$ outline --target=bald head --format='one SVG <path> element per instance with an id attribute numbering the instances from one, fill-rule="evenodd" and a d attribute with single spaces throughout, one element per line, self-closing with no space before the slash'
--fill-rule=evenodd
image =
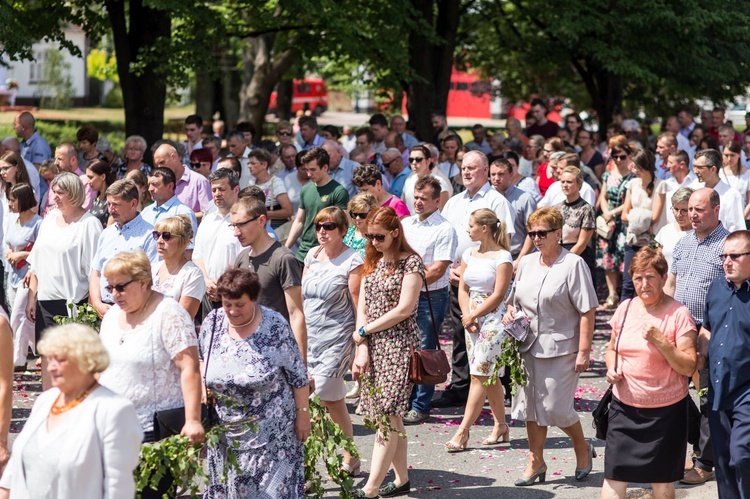
<path id="1" fill-rule="evenodd" d="M 172 146 L 168 144 L 163 144 L 158 147 L 154 153 L 154 166 L 159 167 L 165 167 L 172 170 L 178 180 L 181 178 L 184 171 L 184 167 L 181 161 L 176 149 Z"/>
<path id="2" fill-rule="evenodd" d="M 17 118 L 19 124 L 29 128 L 34 129 L 35 125 L 35 119 L 30 112 L 24 111 L 19 114 Z"/>
<path id="3" fill-rule="evenodd" d="M 54 157 L 54 164 L 62 171 L 67 171 L 72 173 L 76 173 L 79 167 L 77 150 L 73 144 L 65 141 L 56 147 Z"/>
<path id="4" fill-rule="evenodd" d="M 2 147 L 5 151 L 9 151 L 14 152 L 20 154 L 20 144 L 16 137 L 7 137 L 2 140 Z"/>
<path id="5" fill-rule="evenodd" d="M 31 137 L 35 131 L 35 120 L 32 114 L 26 111 L 20 113 L 15 117 L 13 122 L 14 130 L 17 136 L 25 140 Z"/>
<path id="6" fill-rule="evenodd" d="M 400 153 L 404 152 L 405 148 L 402 135 L 394 131 L 390 131 L 385 138 L 385 146 L 388 148 L 393 148 L 398 149 Z"/>
<path id="7" fill-rule="evenodd" d="M 329 170 L 335 171 L 338 167 L 342 159 L 342 155 L 340 151 L 340 145 L 337 141 L 331 140 L 327 140 L 323 143 L 322 147 L 328 154 L 330 159 Z"/>

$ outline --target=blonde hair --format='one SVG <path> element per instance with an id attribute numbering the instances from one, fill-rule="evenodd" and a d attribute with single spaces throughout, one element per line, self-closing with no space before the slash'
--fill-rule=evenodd
<path id="1" fill-rule="evenodd" d="M 508 245 L 507 230 L 504 222 L 499 219 L 493 211 L 487 208 L 481 208 L 471 213 L 471 216 L 478 225 L 489 227 L 493 241 L 506 251 L 511 251 Z"/>
<path id="2" fill-rule="evenodd" d="M 581 187 L 583 183 L 583 178 L 582 174 L 581 169 L 576 166 L 566 166 L 563 170 L 560 176 L 563 174 L 570 174 L 574 176 L 578 186 Z"/>
<path id="3" fill-rule="evenodd" d="M 38 345 L 38 350 L 44 357 L 63 355 L 77 364 L 78 368 L 84 373 L 93 374 L 102 372 L 109 366 L 110 358 L 97 333 L 91 328 L 82 324 L 72 323 L 67 325 L 57 326 L 46 330 Z"/>
<path id="4" fill-rule="evenodd" d="M 377 201 L 374 195 L 368 192 L 362 192 L 352 197 L 346 208 L 350 211 L 353 211 L 361 213 L 365 212 L 368 213 L 378 207 Z"/>
<path id="5" fill-rule="evenodd" d="M 117 274 L 127 275 L 130 279 L 134 280 L 147 282 L 150 288 L 153 283 L 152 278 L 150 261 L 145 253 L 141 250 L 118 253 L 107 262 L 103 270 L 104 275 L 108 280 L 110 276 Z"/>
<path id="6" fill-rule="evenodd" d="M 182 214 L 167 218 L 159 221 L 155 224 L 154 229 L 160 232 L 170 232 L 172 235 L 180 238 L 180 244 L 184 250 L 187 246 L 193 236 L 192 224 L 190 218 L 186 215 Z"/>

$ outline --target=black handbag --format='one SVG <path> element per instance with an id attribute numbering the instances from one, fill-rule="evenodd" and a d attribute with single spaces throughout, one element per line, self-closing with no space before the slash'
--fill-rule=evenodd
<path id="1" fill-rule="evenodd" d="M 423 275 L 433 331 L 436 343 L 436 350 L 416 350 L 410 346 L 409 381 L 415 384 L 428 385 L 440 384 L 445 382 L 451 370 L 451 365 L 445 352 L 441 349 L 435 321 L 428 287 L 425 276 Z"/>
<path id="2" fill-rule="evenodd" d="M 593 424 L 596 431 L 596 438 L 603 440 L 606 439 L 610 413 L 610 405 L 613 397 L 612 390 L 612 385 L 610 385 L 595 408 L 592 412 Z M 623 334 L 625 321 L 627 317 L 632 300 L 628 302 L 621 325 L 620 332 L 617 339 L 615 351 L 615 372 L 617 369 L 619 343 Z"/>
<path id="3" fill-rule="evenodd" d="M 185 409 L 183 405 L 182 407 L 158 411 L 154 413 L 153 428 L 154 441 L 158 441 L 180 433 L 185 424 Z M 203 381 L 206 392 L 206 399 L 207 403 L 201 403 L 201 422 L 206 432 L 216 425 L 219 421 L 214 402 L 208 397 L 208 389 L 206 383 L 206 375 L 211 353 L 217 321 L 215 313 L 211 334 L 208 351 L 204 365 Z"/>

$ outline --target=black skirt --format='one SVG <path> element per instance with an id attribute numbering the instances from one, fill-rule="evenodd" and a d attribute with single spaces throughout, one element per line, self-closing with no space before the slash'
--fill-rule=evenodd
<path id="1" fill-rule="evenodd" d="M 688 397 L 670 406 L 648 409 L 632 407 L 624 404 L 613 396 L 610 408 L 610 417 L 606 440 L 605 459 L 605 478 L 624 482 L 647 483 L 666 483 L 676 481 L 683 477 L 687 441 Z"/>

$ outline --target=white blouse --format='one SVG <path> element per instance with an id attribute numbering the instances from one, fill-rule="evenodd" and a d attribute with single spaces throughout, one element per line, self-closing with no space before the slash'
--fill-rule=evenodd
<path id="1" fill-rule="evenodd" d="M 152 289 L 172 298 L 177 301 L 183 296 L 193 298 L 201 301 L 205 294 L 205 282 L 203 274 L 197 266 L 192 261 L 188 261 L 182 266 L 177 274 L 167 281 L 160 282 L 158 274 L 165 262 L 161 262 L 152 268 L 153 285 Z"/>

